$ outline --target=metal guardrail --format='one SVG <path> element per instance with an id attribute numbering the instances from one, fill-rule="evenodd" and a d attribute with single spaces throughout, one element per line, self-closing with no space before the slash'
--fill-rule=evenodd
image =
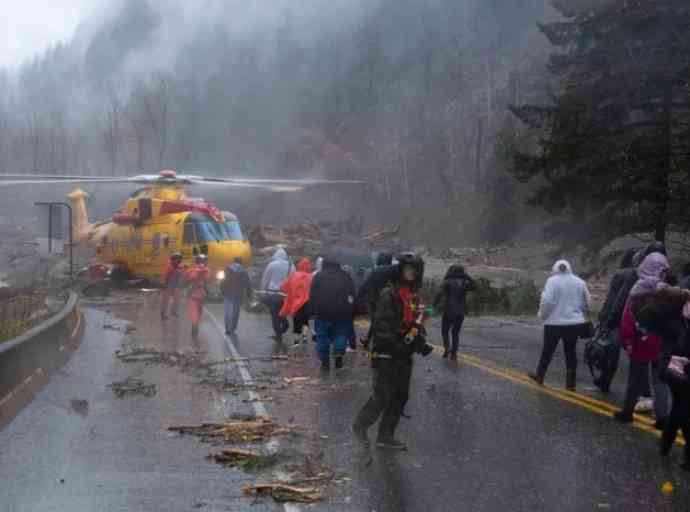
<path id="1" fill-rule="evenodd" d="M 23 294 L 11 298 L 0 301 L 0 343 L 16 337 L 42 322 L 51 314 L 45 304 L 45 294 L 33 294 L 29 295 Z"/>

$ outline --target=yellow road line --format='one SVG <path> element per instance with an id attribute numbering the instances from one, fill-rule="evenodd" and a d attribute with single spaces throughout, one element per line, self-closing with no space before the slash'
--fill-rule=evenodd
<path id="1" fill-rule="evenodd" d="M 573 392 L 540 385 L 530 379 L 526 374 L 502 367 L 495 364 L 470 355 L 461 354 L 460 359 L 466 363 L 493 375 L 520 384 L 558 399 L 581 407 L 595 413 L 610 417 L 620 409 L 612 404 Z M 632 426 L 660 438 L 661 432 L 654 427 L 651 419 L 635 414 Z M 433 351 L 438 354 L 444 353 L 442 348 L 435 346 Z M 675 442 L 680 445 L 685 445 L 684 441 L 680 435 Z"/>

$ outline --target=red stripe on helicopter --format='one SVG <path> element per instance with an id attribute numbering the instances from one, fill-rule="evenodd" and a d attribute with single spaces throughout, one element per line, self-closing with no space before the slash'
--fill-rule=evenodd
<path id="1" fill-rule="evenodd" d="M 216 207 L 207 202 L 195 201 L 188 201 L 180 200 L 178 201 L 166 201 L 162 203 L 159 212 L 160 215 L 188 212 L 197 212 L 207 214 L 216 221 L 221 221 L 221 211 Z"/>

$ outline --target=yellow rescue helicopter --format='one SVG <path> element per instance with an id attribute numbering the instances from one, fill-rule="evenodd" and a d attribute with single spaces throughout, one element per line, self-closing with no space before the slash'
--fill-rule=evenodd
<path id="1" fill-rule="evenodd" d="M 87 194 L 78 187 L 69 194 L 73 210 L 73 231 L 75 240 L 94 248 L 99 262 L 109 265 L 119 275 L 158 280 L 167 261 L 173 253 L 181 253 L 185 262 L 190 263 L 196 254 L 207 254 L 210 270 L 218 279 L 222 278 L 223 269 L 238 257 L 248 266 L 252 255 L 250 244 L 244 235 L 240 222 L 235 215 L 201 199 L 186 196 L 185 185 L 211 185 L 266 190 L 277 192 L 296 192 L 310 186 L 329 184 L 352 184 L 360 182 L 341 180 L 223 178 L 210 178 L 193 175 L 180 175 L 172 170 L 164 170 L 155 175 L 140 175 L 126 178 L 104 177 L 13 175 L 0 175 L 0 186 L 55 183 L 96 183 L 100 184 L 127 183 L 142 185 L 110 219 L 94 223 L 89 222 L 86 201 Z"/>

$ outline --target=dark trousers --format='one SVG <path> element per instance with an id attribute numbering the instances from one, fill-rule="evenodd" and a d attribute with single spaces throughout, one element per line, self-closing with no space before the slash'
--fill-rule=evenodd
<path id="1" fill-rule="evenodd" d="M 224 320 L 226 333 L 234 333 L 237 328 L 239 319 L 241 304 L 241 298 L 224 298 Z"/>
<path id="2" fill-rule="evenodd" d="M 271 317 L 272 325 L 274 332 L 277 337 L 281 337 L 289 329 L 289 322 L 284 318 L 279 316 L 279 313 L 282 308 L 283 302 L 283 298 L 277 294 L 275 295 L 267 295 L 263 300 L 264 303 L 269 309 Z"/>
<path id="3" fill-rule="evenodd" d="M 686 442 L 684 450 L 685 460 L 690 462 L 690 385 L 686 384 L 681 385 L 677 384 L 671 385 L 671 390 L 673 398 L 671 411 L 667 419 L 664 427 L 663 438 L 664 443 L 670 448 L 675 441 L 678 429 L 681 429 Z"/>
<path id="4" fill-rule="evenodd" d="M 622 412 L 625 415 L 632 414 L 639 398 L 648 395 L 650 388 L 650 372 L 652 379 L 652 385 L 654 392 L 654 405 L 655 415 L 658 420 L 664 420 L 668 415 L 668 386 L 660 380 L 657 364 L 656 362 L 642 362 L 630 360 L 630 367 L 628 377 L 628 382 Z"/>
<path id="5" fill-rule="evenodd" d="M 544 333 L 543 348 L 540 359 L 538 370 L 538 374 L 542 377 L 544 376 L 552 359 L 553 355 L 560 340 L 563 340 L 567 371 L 574 373 L 577 368 L 576 344 L 583 325 L 554 326 L 552 325 L 544 325 Z"/>
<path id="6" fill-rule="evenodd" d="M 456 355 L 459 345 L 459 336 L 464 320 L 464 315 L 461 315 L 450 317 L 444 314 L 442 320 L 442 333 L 444 348 L 447 353 L 450 346 L 450 352 Z M 450 341 L 452 338 L 452 347 Z"/>
<path id="7" fill-rule="evenodd" d="M 308 325 L 310 317 L 310 306 L 308 302 L 301 307 L 294 316 L 293 321 L 293 334 L 302 334 L 303 328 L 306 325 Z"/>
<path id="8" fill-rule="evenodd" d="M 395 431 L 400 419 L 403 408 L 409 397 L 409 390 L 412 371 L 412 361 L 395 361 L 387 359 L 376 359 L 374 371 L 374 387 L 372 395 L 360 411 L 355 421 L 355 426 L 368 429 L 381 417 L 378 434 L 379 439 L 388 439 L 394 436 Z"/>

